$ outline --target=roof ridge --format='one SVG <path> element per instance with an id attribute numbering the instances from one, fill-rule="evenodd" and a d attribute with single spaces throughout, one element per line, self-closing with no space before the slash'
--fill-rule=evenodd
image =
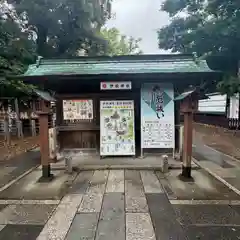
<path id="1" fill-rule="evenodd" d="M 84 75 L 115 74 L 156 73 L 183 73 L 216 72 L 209 68 L 208 63 L 204 60 L 194 61 L 194 59 L 189 57 L 184 57 L 178 58 L 176 54 L 174 58 L 158 59 L 160 58 L 150 59 L 145 59 L 139 58 L 133 59 L 113 59 L 107 58 L 99 60 L 91 58 L 77 59 L 41 59 L 40 63 L 36 64 L 30 65 L 27 71 L 24 75 L 27 76 L 33 76 L 56 75 Z"/>
<path id="2" fill-rule="evenodd" d="M 187 58 L 185 59 L 164 59 L 146 60 L 115 60 L 102 60 L 98 61 L 90 60 L 91 61 L 85 60 L 86 61 L 80 60 L 62 60 L 42 59 L 39 65 L 50 65 L 69 64 L 96 64 L 117 63 L 154 63 L 173 62 L 182 62 L 193 61 L 193 59 Z M 206 60 L 202 60 L 199 62 L 203 62 Z"/>
<path id="3" fill-rule="evenodd" d="M 68 58 L 55 58 L 45 59 L 39 56 L 36 62 L 37 66 L 47 63 L 47 64 L 62 63 L 85 63 L 87 62 L 94 63 L 105 62 L 103 63 L 114 62 L 144 62 L 148 61 L 153 62 L 176 61 L 180 61 L 182 60 L 187 61 L 191 61 L 194 59 L 193 55 L 187 54 L 150 54 L 152 55 L 146 54 L 142 54 L 144 55 L 130 55 L 108 56 L 97 56 L 91 57 L 87 56 L 83 56 Z"/>

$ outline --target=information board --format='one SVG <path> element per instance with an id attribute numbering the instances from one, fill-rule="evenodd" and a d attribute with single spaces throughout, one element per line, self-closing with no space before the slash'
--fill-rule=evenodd
<path id="1" fill-rule="evenodd" d="M 135 155 L 135 142 L 134 119 L 134 101 L 101 101 L 100 104 L 100 156 L 119 156 L 123 155 L 128 156 Z"/>
<path id="2" fill-rule="evenodd" d="M 89 99 L 82 99 L 78 100 L 63 100 L 63 114 L 64 120 L 89 120 L 93 119 L 93 101 Z"/>
<path id="3" fill-rule="evenodd" d="M 174 109 L 174 96 L 173 85 L 170 83 L 148 83 L 142 85 L 141 92 L 141 148 L 175 148 L 175 140 Z"/>

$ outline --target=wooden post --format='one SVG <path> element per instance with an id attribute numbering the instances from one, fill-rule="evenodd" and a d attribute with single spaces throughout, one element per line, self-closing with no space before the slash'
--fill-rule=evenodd
<path id="1" fill-rule="evenodd" d="M 35 119 L 31 119 L 31 128 L 32 136 L 36 136 L 37 135 L 36 128 L 36 120 Z M 36 102 L 34 101 L 32 101 L 32 114 L 36 114 Z"/>
<path id="2" fill-rule="evenodd" d="M 36 137 L 34 136 L 38 135 L 36 133 L 36 121 L 37 120 L 33 119 L 31 121 L 31 128 L 32 136 Z"/>
<path id="3" fill-rule="evenodd" d="M 45 101 L 42 101 L 41 108 L 42 111 L 38 113 L 39 115 L 39 125 L 40 145 L 41 157 L 42 173 L 42 177 L 38 180 L 41 182 L 47 182 L 52 180 L 53 179 L 53 175 L 51 173 L 50 163 L 49 144 L 49 134 L 48 125 L 49 113 L 50 113 Z"/>
<path id="4" fill-rule="evenodd" d="M 180 106 L 179 102 L 175 102 L 175 127 L 176 125 L 175 130 L 175 150 L 176 152 L 180 152 L 180 144 L 179 146 L 180 140 Z"/>
<path id="5" fill-rule="evenodd" d="M 192 141 L 193 123 L 193 112 L 189 111 L 184 113 L 184 131 L 183 150 L 183 158 L 182 173 L 182 177 L 190 179 L 192 178 L 191 175 L 191 168 L 192 150 Z"/>
<path id="6" fill-rule="evenodd" d="M 41 112 L 43 113 L 39 113 L 39 120 L 40 144 L 41 158 L 42 172 L 42 176 L 39 181 L 51 181 L 53 177 L 53 176 L 51 173 L 49 157 L 49 143 L 48 124 L 48 119 L 49 113 L 45 112 Z"/>
<path id="7" fill-rule="evenodd" d="M 7 145 L 10 145 L 11 141 L 11 135 L 9 129 L 9 116 L 8 111 L 9 103 L 8 99 L 4 104 L 4 135 L 5 141 Z"/>
<path id="8" fill-rule="evenodd" d="M 11 141 L 10 133 L 9 128 L 9 122 L 7 117 L 5 115 L 4 122 L 4 130 L 5 140 L 7 145 L 10 145 Z"/>
<path id="9" fill-rule="evenodd" d="M 16 118 L 16 122 L 17 128 L 18 138 L 24 137 L 23 136 L 23 134 L 22 123 L 20 119 L 20 114 L 18 101 L 17 97 L 14 102 L 15 102 L 15 106 Z"/>
<path id="10" fill-rule="evenodd" d="M 191 175 L 191 167 L 192 153 L 193 131 L 193 114 L 198 108 L 198 101 L 200 96 L 199 92 L 194 89 L 190 89 L 179 95 L 176 99 L 175 97 L 175 101 L 180 101 L 180 109 L 181 111 L 184 115 L 184 123 L 183 150 L 183 157 L 182 172 L 179 177 L 184 181 L 193 181 L 193 179 Z"/>

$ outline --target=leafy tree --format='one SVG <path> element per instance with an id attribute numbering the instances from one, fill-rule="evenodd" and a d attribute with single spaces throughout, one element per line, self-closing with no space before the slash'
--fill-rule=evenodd
<path id="1" fill-rule="evenodd" d="M 82 48 L 91 52 L 93 48 L 97 53 L 98 49 L 98 45 L 102 43 L 100 38 L 98 38 L 96 34 L 104 24 L 107 18 L 110 17 L 111 5 L 111 0 L 37 0 L 9 0 L 7 1 L 13 5 L 21 19 L 25 23 L 25 27 L 34 31 L 36 35 L 37 53 L 44 57 L 67 57 L 76 55 L 77 51 Z"/>
<path id="2" fill-rule="evenodd" d="M 27 65 L 33 62 L 35 57 L 35 45 L 33 41 L 29 32 L 22 28 L 21 24 L 16 16 L 14 11 L 10 9 L 4 2 L 0 2 L 1 9 L 0 12 L 0 96 L 14 96 L 20 94 L 21 92 L 28 93 L 31 89 L 20 81 L 14 80 L 7 80 L 6 77 L 8 75 L 15 75 L 23 73 Z"/>
<path id="3" fill-rule="evenodd" d="M 141 39 L 135 39 L 132 37 L 128 37 L 124 35 L 123 36 L 117 28 L 111 28 L 109 29 L 105 28 L 101 30 L 101 35 L 106 41 L 106 50 L 105 54 L 112 56 L 115 55 L 119 55 L 142 54 L 142 52 L 140 49 L 139 44 L 141 41 Z"/>
<path id="4" fill-rule="evenodd" d="M 23 73 L 28 65 L 34 62 L 37 55 L 45 57 L 63 57 L 76 56 L 81 49 L 85 49 L 88 55 L 92 55 L 97 53 L 103 48 L 104 40 L 98 36 L 100 29 L 104 24 L 107 18 L 109 18 L 111 13 L 111 0 L 19 0 L 0 0 L 0 95 L 2 96 L 19 94 L 19 90 L 25 93 L 31 91 L 31 87 L 24 85 L 21 81 L 5 79 L 7 75 L 17 75 Z"/>
<path id="5" fill-rule="evenodd" d="M 159 42 L 159 47 L 165 49 L 170 49 L 174 52 L 189 53 L 195 53 L 199 56 L 203 57 L 212 56 L 220 56 L 235 63 L 235 68 L 230 69 L 236 72 L 237 64 L 240 58 L 240 47 L 239 43 L 240 35 L 240 0 L 213 0 L 209 1 L 201 0 L 165 0 L 162 6 L 162 10 L 166 11 L 171 16 L 171 23 L 159 30 L 158 34 Z M 234 77 L 232 72 L 230 72 L 231 77 L 227 77 L 219 85 L 219 90 L 232 94 L 240 91 L 240 81 L 238 77 Z M 220 62 L 215 61 L 217 65 Z"/>

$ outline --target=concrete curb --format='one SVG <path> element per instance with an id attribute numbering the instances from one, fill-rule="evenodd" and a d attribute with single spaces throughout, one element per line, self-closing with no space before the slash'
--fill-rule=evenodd
<path id="1" fill-rule="evenodd" d="M 130 170 L 157 170 L 162 171 L 162 166 L 158 165 L 117 165 L 96 165 L 94 164 L 90 165 L 84 164 L 86 165 L 78 166 L 73 166 L 73 168 L 79 170 L 77 171 L 100 170 L 117 170 L 121 169 Z M 182 166 L 178 165 L 171 165 L 170 163 L 169 168 L 169 170 L 178 170 L 182 169 Z M 62 166 L 55 166 L 57 167 L 52 166 L 51 169 L 54 170 L 66 170 L 66 167 Z M 199 169 L 199 168 L 198 164 L 197 166 L 193 166 L 192 169 L 195 170 Z"/>
<path id="2" fill-rule="evenodd" d="M 237 194 L 240 195 L 240 190 L 239 190 L 232 185 L 230 184 L 222 178 L 208 168 L 205 167 L 195 159 L 193 159 L 193 162 L 200 167 L 205 170 L 214 177 L 225 185 L 232 190 Z"/>
<path id="3" fill-rule="evenodd" d="M 35 166 L 26 171 L 22 174 L 8 183 L 2 187 L 0 188 L 0 192 L 4 191 L 5 190 L 18 181 L 22 178 L 29 174 L 31 172 L 39 167 L 39 165 Z"/>
<path id="4" fill-rule="evenodd" d="M 240 162 L 240 160 L 237 159 L 232 156 L 229 155 L 218 150 L 214 149 L 214 148 L 209 146 L 205 144 L 204 145 L 205 147 L 209 148 L 214 151 L 225 156 L 229 158 L 233 161 L 238 162 Z"/>

